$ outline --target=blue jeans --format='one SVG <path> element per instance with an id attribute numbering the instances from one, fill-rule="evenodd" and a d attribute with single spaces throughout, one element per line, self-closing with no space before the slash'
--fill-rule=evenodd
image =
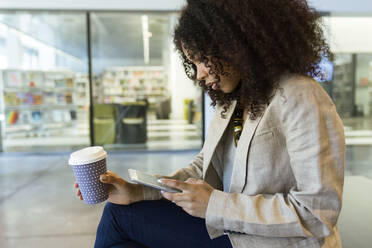
<path id="1" fill-rule="evenodd" d="M 173 203 L 166 200 L 158 200 L 156 201 L 145 201 L 139 202 L 129 205 L 119 205 L 111 203 L 106 203 L 101 220 L 98 226 L 96 239 L 95 248 L 104 248 L 108 247 L 123 248 L 165 248 L 169 247 L 174 248 L 191 248 L 195 247 L 200 248 L 233 248 L 227 235 L 224 235 L 214 239 L 210 239 L 205 226 L 205 219 L 194 217 L 185 212 L 184 210 Z"/>

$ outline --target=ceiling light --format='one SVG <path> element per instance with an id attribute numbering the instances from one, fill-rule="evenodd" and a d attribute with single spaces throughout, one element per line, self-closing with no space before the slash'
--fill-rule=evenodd
<path id="1" fill-rule="evenodd" d="M 149 56 L 149 39 L 153 34 L 148 31 L 148 16 L 146 15 L 142 15 L 142 26 L 143 44 L 144 58 L 144 62 L 145 64 L 149 64 L 150 59 Z M 151 36 L 150 35 L 151 33 Z"/>

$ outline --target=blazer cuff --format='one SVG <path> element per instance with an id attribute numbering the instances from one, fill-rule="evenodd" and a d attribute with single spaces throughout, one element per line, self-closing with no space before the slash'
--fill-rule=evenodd
<path id="1" fill-rule="evenodd" d="M 226 212 L 226 208 L 225 208 L 228 196 L 228 193 L 221 191 L 217 190 L 213 190 L 208 203 L 206 214 L 206 225 L 207 231 L 211 239 L 212 239 L 216 238 L 225 234 L 224 229 L 223 214 L 225 210 Z"/>
<path id="2" fill-rule="evenodd" d="M 144 200 L 159 200 L 163 197 L 162 196 L 159 190 L 146 186 L 142 185 L 143 192 L 143 196 Z"/>

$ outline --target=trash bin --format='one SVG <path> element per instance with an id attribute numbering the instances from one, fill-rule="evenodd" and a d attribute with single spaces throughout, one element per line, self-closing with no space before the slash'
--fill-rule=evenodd
<path id="1" fill-rule="evenodd" d="M 94 104 L 94 139 L 96 144 L 102 145 L 107 144 L 111 144 L 115 143 L 116 139 L 116 130 L 115 126 L 116 116 L 116 108 L 114 104 Z"/>
<path id="2" fill-rule="evenodd" d="M 171 98 L 169 97 L 165 97 L 163 98 L 158 100 L 155 104 L 155 108 L 156 118 L 159 119 L 169 119 L 169 117 L 171 109 Z"/>
<path id="3" fill-rule="evenodd" d="M 124 144 L 141 144 L 147 142 L 147 112 L 148 104 L 144 101 L 137 102 L 129 103 L 118 105 L 118 115 L 121 120 L 118 124 L 118 128 L 119 138 L 120 142 Z"/>

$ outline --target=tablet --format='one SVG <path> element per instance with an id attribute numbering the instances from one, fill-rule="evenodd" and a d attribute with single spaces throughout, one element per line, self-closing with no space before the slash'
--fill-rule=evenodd
<path id="1" fill-rule="evenodd" d="M 173 193 L 177 193 L 182 192 L 181 190 L 165 186 L 158 182 L 159 177 L 158 179 L 156 176 L 152 175 L 136 170 L 132 169 L 128 169 L 130 180 L 131 178 L 131 181 L 144 185 L 160 190 Z"/>

